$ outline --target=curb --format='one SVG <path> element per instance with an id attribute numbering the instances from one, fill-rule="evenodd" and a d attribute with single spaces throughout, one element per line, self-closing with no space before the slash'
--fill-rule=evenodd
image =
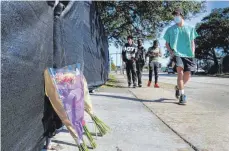
<path id="1" fill-rule="evenodd" d="M 129 91 L 135 98 L 139 99 L 144 106 L 152 113 L 163 123 L 171 130 L 178 136 L 186 143 L 194 150 L 196 151 L 200 151 L 200 149 L 199 149 L 194 145 L 186 139 L 185 138 L 181 136 L 181 134 L 175 130 L 170 126 L 161 118 L 151 109 L 140 99 L 130 90 Z"/>
<path id="2" fill-rule="evenodd" d="M 161 118 L 150 108 L 141 100 L 143 99 L 138 98 L 131 90 L 127 90 L 137 99 L 139 99 L 142 104 L 152 113 L 164 124 L 178 136 L 186 143 L 195 151 L 200 151 L 200 149 L 199 149 L 194 145 L 186 139 L 178 132 L 175 130 L 170 126 Z M 127 78 L 123 75 L 123 76 L 125 79 Z"/>

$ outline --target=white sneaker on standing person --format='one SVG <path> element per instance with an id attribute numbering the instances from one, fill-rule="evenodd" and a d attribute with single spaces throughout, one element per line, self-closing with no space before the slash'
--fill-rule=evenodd
<path id="1" fill-rule="evenodd" d="M 186 104 L 187 99 L 184 90 L 184 86 L 189 80 L 191 76 L 191 70 L 192 72 L 195 66 L 194 60 L 195 54 L 195 44 L 194 40 L 198 35 L 196 32 L 195 28 L 185 25 L 184 20 L 184 14 L 182 9 L 181 8 L 177 8 L 172 14 L 174 16 L 174 20 L 176 24 L 167 29 L 166 34 L 165 32 L 164 38 L 166 42 L 166 46 L 168 50 L 169 50 L 171 55 L 175 55 L 176 59 L 177 73 L 178 73 L 177 78 L 177 85 L 175 88 L 175 95 L 179 100 L 179 104 Z"/>

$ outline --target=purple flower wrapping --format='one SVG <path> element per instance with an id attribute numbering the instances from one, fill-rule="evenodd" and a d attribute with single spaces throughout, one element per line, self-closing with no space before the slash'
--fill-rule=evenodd
<path id="1" fill-rule="evenodd" d="M 59 70 L 51 69 L 52 76 L 56 87 L 60 98 L 70 121 L 73 127 L 77 133 L 79 137 L 79 141 L 81 141 L 83 138 L 83 129 L 82 122 L 84 118 L 84 89 L 83 78 L 81 74 L 77 74 L 77 72 L 73 70 Z M 55 76 L 56 76 L 57 73 L 63 73 L 63 76 L 67 75 L 71 75 L 71 78 L 69 79 L 73 78 L 73 80 L 69 80 L 57 81 Z"/>

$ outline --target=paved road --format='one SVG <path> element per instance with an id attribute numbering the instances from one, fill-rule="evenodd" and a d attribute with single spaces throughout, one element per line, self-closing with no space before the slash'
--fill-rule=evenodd
<path id="1" fill-rule="evenodd" d="M 192 98 L 196 101 L 201 101 L 205 103 L 210 103 L 220 110 L 228 110 L 229 108 L 229 78 L 209 77 L 193 76 L 187 85 L 185 92 L 188 96 Z M 176 75 L 174 74 L 169 74 L 161 73 L 159 79 L 159 81 L 166 83 L 172 84 L 176 84 Z M 148 79 L 148 74 L 144 73 L 146 74 L 143 74 L 143 79 Z"/>

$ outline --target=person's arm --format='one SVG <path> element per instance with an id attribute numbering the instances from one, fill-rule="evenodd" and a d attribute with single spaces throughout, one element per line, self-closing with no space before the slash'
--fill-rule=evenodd
<path id="1" fill-rule="evenodd" d="M 147 53 L 145 47 L 143 50 L 143 54 L 144 62 L 146 59 L 146 55 Z"/>
<path id="2" fill-rule="evenodd" d="M 135 60 L 138 60 L 139 59 L 139 55 L 138 48 L 135 48 L 135 53 L 134 51 L 135 55 Z"/>
<path id="3" fill-rule="evenodd" d="M 159 47 L 159 52 L 158 56 L 161 57 L 162 56 L 161 49 Z"/>
<path id="4" fill-rule="evenodd" d="M 163 37 L 166 42 L 165 44 L 167 49 L 170 53 L 172 56 L 174 53 L 170 46 L 170 29 L 169 27 L 165 33 L 164 37 Z"/>
<path id="5" fill-rule="evenodd" d="M 146 60 L 147 62 L 147 57 L 149 57 L 149 52 L 150 48 L 148 48 L 148 50 L 145 55 L 145 64 L 147 63 Z"/>
<path id="6" fill-rule="evenodd" d="M 198 37 L 199 36 L 195 29 L 193 27 L 191 37 L 191 44 L 193 55 L 195 55 L 195 41 L 196 37 Z"/>
<path id="7" fill-rule="evenodd" d="M 195 54 L 195 41 L 193 39 L 191 43 L 192 49 L 193 54 Z"/>
<path id="8" fill-rule="evenodd" d="M 149 57 L 150 48 L 148 48 L 148 50 L 145 55 L 145 59 L 146 61 L 147 57 Z"/>
<path id="9" fill-rule="evenodd" d="M 134 49 L 132 53 L 135 54 L 135 57 L 132 58 L 132 61 L 134 61 L 138 60 L 139 56 L 138 58 L 138 48 L 135 44 L 134 47 Z"/>
<path id="10" fill-rule="evenodd" d="M 145 58 L 146 54 L 146 50 L 143 46 L 142 59 L 143 57 L 143 64 L 145 64 L 146 60 L 146 56 Z"/>
<path id="11" fill-rule="evenodd" d="M 168 42 L 166 42 L 166 47 L 168 51 L 169 51 L 172 56 L 174 53 L 170 46 Z"/>
<path id="12" fill-rule="evenodd" d="M 122 49 L 122 58 L 123 62 L 126 62 L 125 57 L 125 52 L 126 54 L 125 50 L 126 52 L 125 47 L 125 45 Z"/>

